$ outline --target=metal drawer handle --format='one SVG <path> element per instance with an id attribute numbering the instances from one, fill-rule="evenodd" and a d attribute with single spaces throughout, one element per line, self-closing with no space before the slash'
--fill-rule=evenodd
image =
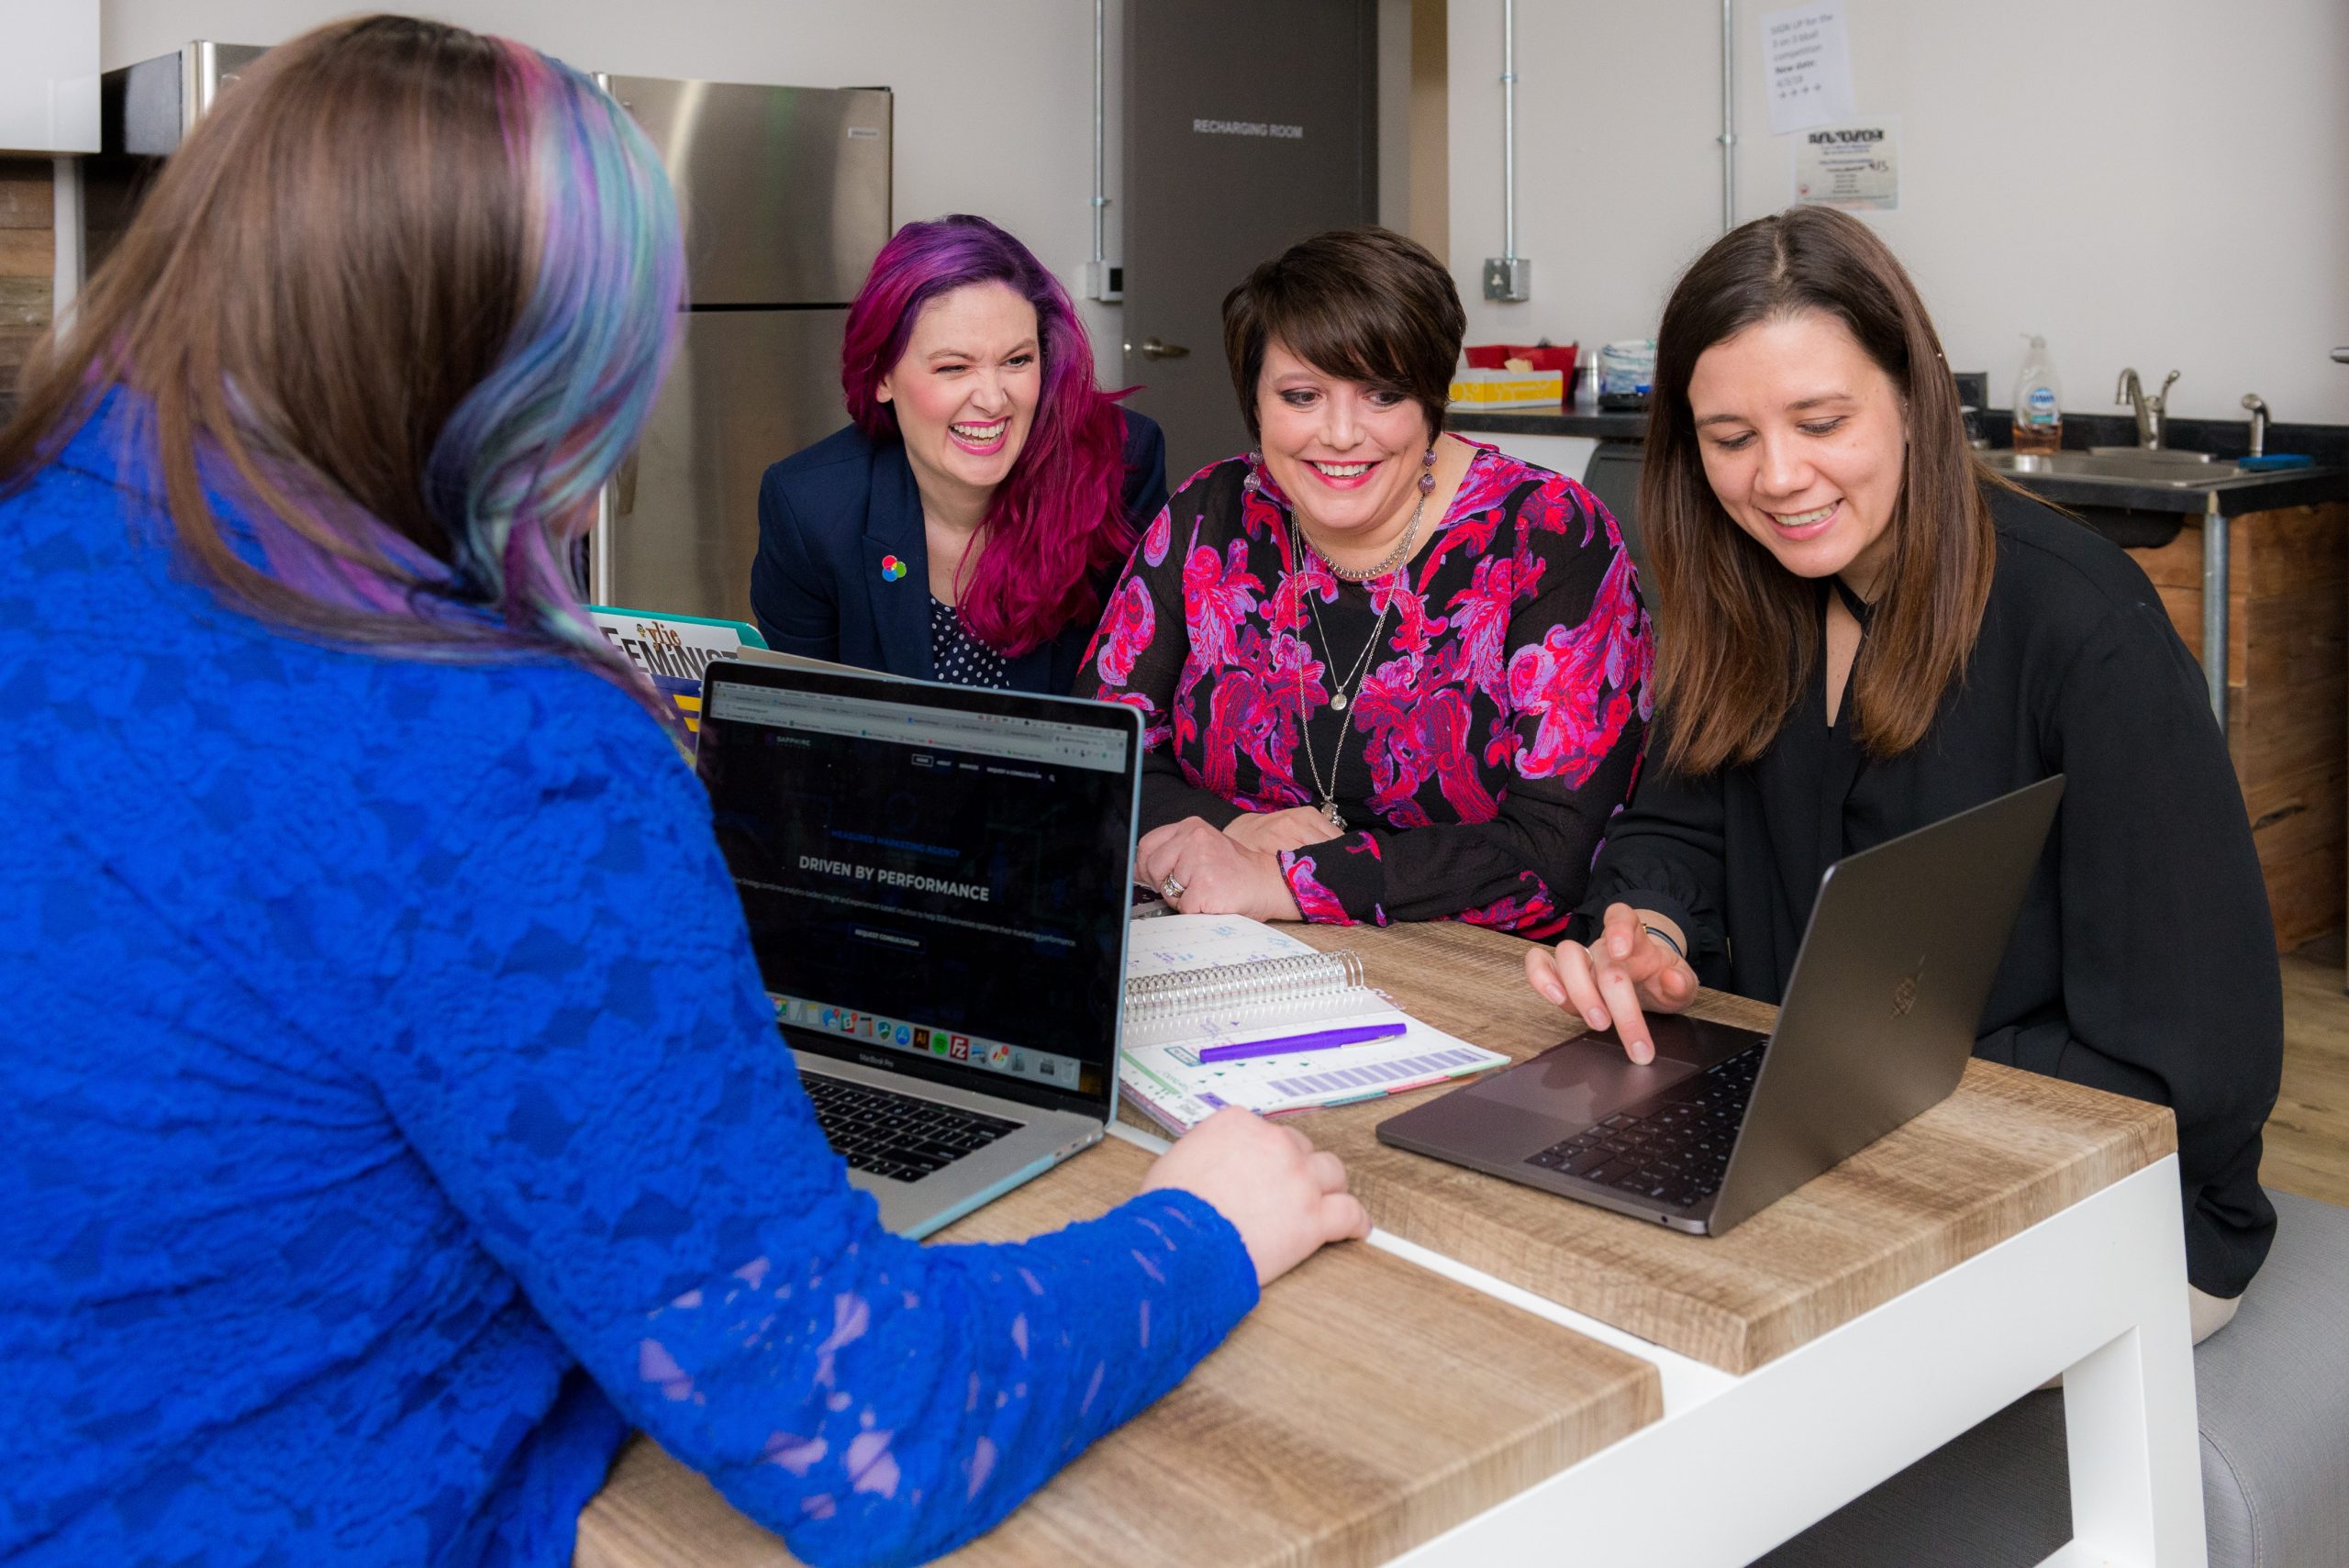
<path id="1" fill-rule="evenodd" d="M 1141 351 L 1144 358 L 1153 361 L 1163 359 L 1177 359 L 1187 356 L 1190 350 L 1184 346 L 1163 342 L 1155 337 L 1145 338 L 1141 346 Z"/>

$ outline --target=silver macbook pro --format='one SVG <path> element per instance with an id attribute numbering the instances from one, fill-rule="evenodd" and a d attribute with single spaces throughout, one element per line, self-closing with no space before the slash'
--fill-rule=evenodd
<path id="1" fill-rule="evenodd" d="M 1656 1054 L 1651 1064 L 1631 1064 L 1613 1030 L 1587 1032 L 1509 1070 L 1395 1116 L 1376 1129 L 1381 1141 L 1696 1234 L 1720 1234 L 1943 1099 L 1957 1086 L 2021 902 L 2040 859 L 2065 784 L 2060 774 L 1840 861 L 1826 872 L 1771 1035 L 1675 1015 L 1649 1016 Z"/>
<path id="2" fill-rule="evenodd" d="M 780 1029 L 829 1139 L 893 1231 L 922 1237 L 1099 1140 L 1113 1116 L 1141 740 L 1141 716 L 1126 706 L 932 684 L 815 663 L 744 659 L 714 661 L 706 673 L 696 760 Z"/>

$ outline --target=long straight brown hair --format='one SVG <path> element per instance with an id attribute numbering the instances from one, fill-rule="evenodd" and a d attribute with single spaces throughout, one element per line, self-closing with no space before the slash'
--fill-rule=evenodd
<path id="1" fill-rule="evenodd" d="M 1706 478 L 1687 391 L 1697 361 L 1709 348 L 1758 323 L 1815 310 L 1840 322 L 1898 389 L 1908 428 L 1903 482 L 1887 528 L 1891 557 L 1848 688 L 1858 740 L 1872 756 L 1894 756 L 1919 744 L 1972 652 L 1990 587 L 1996 547 L 1986 487 L 1997 483 L 1966 446 L 1957 393 L 1923 303 L 1901 264 L 1865 224 L 1828 207 L 1799 207 L 1748 223 L 1719 239 L 1676 284 L 1660 325 L 1639 514 L 1655 579 L 1652 608 L 1657 619 L 1656 698 L 1670 734 L 1666 766 L 1696 774 L 1755 760 L 1775 740 L 1820 659 L 1815 584 L 1791 573 L 1729 517 Z"/>

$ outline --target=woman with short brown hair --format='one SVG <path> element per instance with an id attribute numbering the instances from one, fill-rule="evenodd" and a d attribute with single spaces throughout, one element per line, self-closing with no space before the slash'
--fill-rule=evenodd
<path id="1" fill-rule="evenodd" d="M 1460 918 L 1533 935 L 1554 934 L 1581 895 L 1594 852 L 1629 790 L 1646 728 L 1649 640 L 1628 557 L 1611 517 L 1578 484 L 1440 430 L 1465 318 L 1448 272 L 1419 245 L 1383 229 L 1354 229 L 1315 236 L 1256 269 L 1224 302 L 1227 356 L 1257 451 L 1202 470 L 1152 523 L 1111 599 L 1079 690 L 1141 707 L 1149 728 L 1138 873 L 1183 910 L 1336 922 Z"/>
<path id="2" fill-rule="evenodd" d="M 1898 261 L 1864 223 L 1825 208 L 1800 208 L 1746 225 L 1718 241 L 1681 279 L 1662 318 L 1641 507 L 1655 578 L 1661 762 L 1612 831 L 1566 942 L 1528 955 L 1531 983 L 1595 1029 L 1613 1026 L 1636 1061 L 1654 1054 L 1642 1009 L 1678 1010 L 1703 982 L 1772 1003 L 1784 993 L 1823 871 L 1837 860 L 2062 772 L 2066 793 L 1977 1029 L 1979 1055 L 2174 1107 L 2198 1338 L 2222 1324 L 2267 1251 L 2276 1219 L 2257 1183 L 2261 1128 L 2278 1086 L 2281 1018 L 2273 929 L 2241 795 L 2195 663 L 2143 572 L 2120 549 L 1989 473 L 1966 450 L 1954 385 L 1922 302 Z"/>

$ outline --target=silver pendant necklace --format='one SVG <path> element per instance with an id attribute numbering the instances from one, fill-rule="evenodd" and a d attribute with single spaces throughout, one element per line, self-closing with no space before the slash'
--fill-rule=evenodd
<path id="1" fill-rule="evenodd" d="M 1299 716 L 1299 734 L 1313 790 L 1319 797 L 1318 809 L 1338 832 L 1346 832 L 1348 825 L 1334 799 L 1340 764 L 1348 727 L 1341 725 L 1329 778 L 1325 783 L 1314 751 L 1309 728 L 1310 713 L 1307 703 L 1304 681 L 1304 661 L 1300 659 L 1297 667 L 1297 687 Z M 1349 685 L 1357 689 L 1365 677 L 1372 654 L 1377 647 L 1393 604 L 1391 592 L 1381 606 L 1361 656 L 1346 677 L 1334 683 L 1328 706 L 1341 715 L 1350 706 Z M 1309 617 L 1330 658 L 1327 667 L 1334 673 L 1334 648 L 1319 620 L 1318 608 L 1309 594 L 1305 594 Z M 1302 548 L 1301 537 L 1293 539 L 1293 550 Z"/>
<path id="2" fill-rule="evenodd" d="M 1412 558 L 1412 542 L 1419 538 L 1419 520 L 1428 509 L 1428 497 L 1435 489 L 1435 447 L 1431 443 L 1419 460 L 1419 500 L 1412 505 L 1412 518 L 1385 559 L 1363 573 L 1346 571 L 1319 550 L 1313 552 L 1332 576 L 1351 582 L 1372 582 L 1398 573 Z M 1337 809 L 1337 777 L 1340 758 L 1346 755 L 1346 726 L 1338 726 L 1337 750 L 1330 758 L 1330 782 L 1322 784 L 1319 762 L 1313 756 L 1313 715 L 1306 706 L 1306 663 L 1297 661 L 1297 737 L 1306 748 L 1306 773 L 1313 781 L 1313 793 L 1321 797 L 1317 809 L 1340 834 L 1346 830 L 1346 815 Z M 1388 592 L 1353 667 L 1330 692 L 1330 711 L 1342 715 L 1362 689 L 1369 670 L 1369 659 L 1386 632 L 1386 617 L 1396 606 L 1396 592 Z M 1324 668 L 1337 674 L 1337 649 L 1320 620 L 1320 604 L 1301 586 L 1296 595 L 1306 601 L 1306 614 L 1322 640 L 1322 650 L 1330 657 Z M 1289 507 L 1289 572 L 1293 575 L 1303 566 L 1309 542 L 1293 507 Z M 1258 460 L 1251 460 L 1246 488 L 1263 488 L 1254 468 Z"/>
<path id="3" fill-rule="evenodd" d="M 1328 781 L 1324 782 L 1313 749 L 1304 681 L 1304 661 L 1296 667 L 1300 734 L 1311 784 L 1319 799 L 1317 808 L 1339 833 L 1347 831 L 1348 824 L 1333 798 L 1348 726 L 1341 726 Z M 1398 588 L 1391 588 L 1382 603 L 1363 651 L 1346 675 L 1334 683 L 1328 706 L 1341 714 L 1347 710 L 1366 677 L 1369 663 L 1380 641 Z M 1408 562 L 1431 485 L 1431 473 L 1422 477 L 1419 496 L 1404 534 L 1389 556 L 1369 573 L 1358 575 L 1341 571 L 1317 550 L 1313 552 L 1334 575 L 1362 584 L 1394 575 Z M 1335 648 L 1319 617 L 1318 596 L 1300 587 L 1299 595 L 1307 606 L 1308 617 L 1330 658 L 1326 668 L 1335 673 Z M 1292 571 L 1300 563 L 1308 546 L 1293 511 L 1290 517 Z"/>

